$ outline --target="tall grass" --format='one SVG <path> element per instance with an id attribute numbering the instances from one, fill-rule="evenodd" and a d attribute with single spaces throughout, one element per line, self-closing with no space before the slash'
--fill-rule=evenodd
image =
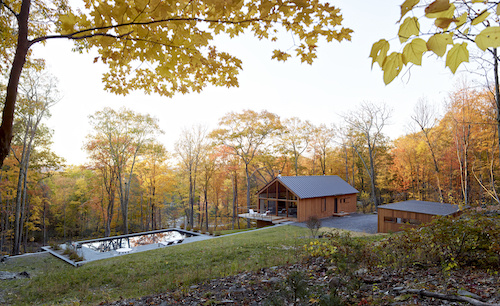
<path id="1" fill-rule="evenodd" d="M 18 304 L 37 304 L 76 303 L 92 304 L 124 298 L 131 298 L 154 294 L 182 286 L 187 286 L 210 279 L 238 273 L 244 271 L 253 271 L 266 267 L 296 262 L 300 257 L 303 247 L 310 240 L 302 237 L 308 236 L 308 229 L 291 226 L 282 226 L 247 232 L 237 235 L 227 236 L 193 243 L 122 256 L 90 263 L 78 268 L 74 268 L 68 265 L 54 264 L 54 268 L 46 267 L 32 278 L 29 282 L 15 281 L 9 290 L 11 299 L 7 302 Z"/>

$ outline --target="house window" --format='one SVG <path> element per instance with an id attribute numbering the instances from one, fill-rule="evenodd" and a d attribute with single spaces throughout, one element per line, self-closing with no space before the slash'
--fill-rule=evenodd
<path id="1" fill-rule="evenodd" d="M 420 220 L 414 219 L 409 219 L 409 223 L 413 225 L 420 225 L 422 222 Z"/>
<path id="2" fill-rule="evenodd" d="M 384 222 L 389 223 L 395 223 L 397 222 L 397 218 L 391 217 L 384 217 Z"/>

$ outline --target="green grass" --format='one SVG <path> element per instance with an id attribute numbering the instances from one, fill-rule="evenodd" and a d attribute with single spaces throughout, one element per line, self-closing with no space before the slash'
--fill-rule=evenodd
<path id="1" fill-rule="evenodd" d="M 255 230 L 257 228 L 252 227 L 252 228 L 237 229 L 231 230 L 225 230 L 217 231 L 215 232 L 219 234 L 217 235 L 227 235 L 229 234 L 238 233 L 242 232 Z"/>
<path id="2" fill-rule="evenodd" d="M 51 257 L 42 256 L 30 263 L 16 263 L 19 259 L 14 260 L 0 269 L 1 270 L 21 271 L 26 270 L 34 276 L 29 280 L 17 280 L 0 284 L 5 290 L 1 290 L 9 303 L 18 304 L 69 304 L 73 303 L 94 304 L 104 301 L 112 301 L 121 298 L 129 298 L 145 296 L 223 276 L 234 274 L 244 271 L 252 271 L 267 267 L 295 262 L 300 259 L 304 245 L 311 240 L 303 237 L 310 235 L 308 229 L 291 226 L 280 226 L 257 231 L 249 231 L 239 235 L 225 236 L 208 240 L 122 256 L 89 263 L 77 269 Z"/>

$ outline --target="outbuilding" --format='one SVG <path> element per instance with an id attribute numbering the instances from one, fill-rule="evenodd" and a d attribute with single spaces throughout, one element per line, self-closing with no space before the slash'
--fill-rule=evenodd
<path id="1" fill-rule="evenodd" d="M 407 201 L 383 205 L 378 206 L 378 232 L 384 233 L 400 231 L 408 227 L 415 227 L 423 223 L 427 223 L 437 216 L 446 216 L 451 215 L 455 216 L 461 213 L 460 209 L 458 205 L 444 203 L 412 200 Z"/>

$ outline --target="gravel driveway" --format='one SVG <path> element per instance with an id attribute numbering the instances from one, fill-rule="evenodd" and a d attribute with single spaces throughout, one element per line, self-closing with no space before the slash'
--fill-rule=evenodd
<path id="1" fill-rule="evenodd" d="M 321 226 L 326 227 L 342 229 L 359 232 L 363 232 L 373 234 L 377 233 L 377 214 L 365 214 L 353 213 L 349 215 L 344 217 L 333 217 L 321 219 Z M 298 222 L 293 224 L 302 227 L 307 227 L 305 222 Z"/>

